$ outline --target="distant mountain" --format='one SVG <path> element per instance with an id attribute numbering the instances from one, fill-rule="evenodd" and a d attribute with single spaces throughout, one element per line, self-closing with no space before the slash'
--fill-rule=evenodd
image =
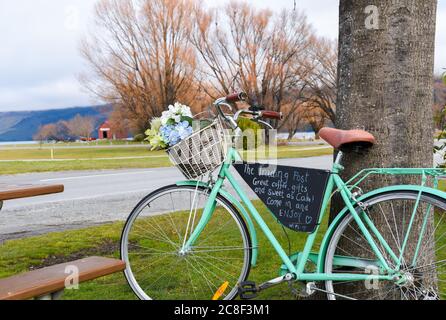
<path id="1" fill-rule="evenodd" d="M 78 114 L 82 116 L 89 116 L 96 119 L 96 126 L 98 127 L 106 120 L 107 120 L 112 110 L 112 106 L 108 105 L 100 105 L 102 106 L 80 107 L 76 107 L 63 109 L 59 109 L 39 111 L 9 112 L 0 112 L 0 142 L 9 141 L 29 141 L 33 140 L 33 136 L 38 130 L 40 126 L 57 122 L 61 120 L 70 120 Z M 97 137 L 96 129 L 92 137 Z"/>

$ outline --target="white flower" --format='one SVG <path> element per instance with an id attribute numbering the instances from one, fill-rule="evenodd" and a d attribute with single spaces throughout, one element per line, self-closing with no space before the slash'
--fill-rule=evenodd
<path id="1" fill-rule="evenodd" d="M 181 115 L 183 116 L 192 118 L 192 113 L 190 107 L 183 105 L 181 105 Z"/>
<path id="2" fill-rule="evenodd" d="M 162 125 L 166 125 L 168 121 L 172 118 L 172 115 L 170 111 L 165 111 L 162 113 L 161 120 Z"/>
<path id="3" fill-rule="evenodd" d="M 162 125 L 166 125 L 170 120 L 172 120 L 176 123 L 182 122 L 181 121 L 183 116 L 184 117 L 188 117 L 193 118 L 192 113 L 190 107 L 181 104 L 177 102 L 173 105 L 168 105 L 168 110 L 163 112 L 162 114 L 161 121 Z"/>
<path id="4" fill-rule="evenodd" d="M 168 109 L 171 114 L 175 114 L 180 110 L 176 107 L 176 103 L 175 105 L 169 105 Z"/>
<path id="5" fill-rule="evenodd" d="M 160 128 L 162 124 L 162 122 L 160 118 L 153 118 L 151 122 L 151 129 L 155 131 L 159 131 Z"/>

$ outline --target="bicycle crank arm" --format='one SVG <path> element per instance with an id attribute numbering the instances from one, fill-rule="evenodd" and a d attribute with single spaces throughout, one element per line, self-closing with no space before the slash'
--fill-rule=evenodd
<path id="1" fill-rule="evenodd" d="M 252 281 L 246 281 L 239 284 L 239 295 L 242 300 L 248 300 L 256 298 L 258 294 L 262 291 L 285 282 L 292 281 L 296 277 L 292 274 L 285 274 L 287 275 L 273 279 L 258 286 Z"/>
<path id="2" fill-rule="evenodd" d="M 295 277 L 293 274 L 289 273 L 285 275 L 271 280 L 259 285 L 258 288 L 258 290 L 259 292 L 275 286 L 281 284 L 285 282 L 291 281 L 295 279 Z"/>

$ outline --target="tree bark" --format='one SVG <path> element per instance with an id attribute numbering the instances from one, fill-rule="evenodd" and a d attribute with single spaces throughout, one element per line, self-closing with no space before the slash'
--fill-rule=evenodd
<path id="1" fill-rule="evenodd" d="M 371 12 L 365 9 L 371 4 L 369 0 L 340 0 L 340 21 L 337 111 L 336 127 L 342 129 L 364 129 L 374 134 L 378 142 L 366 155 L 351 153 L 345 155 L 343 163 L 346 168 L 342 175 L 346 179 L 364 168 L 389 167 L 433 167 L 433 117 L 432 113 L 436 11 L 437 0 L 392 0 L 375 2 L 378 15 L 374 17 L 372 28 L 370 22 Z M 362 186 L 366 191 L 390 184 L 412 183 L 420 184 L 421 178 L 375 176 L 368 179 Z M 346 205 L 337 197 L 333 202 L 331 214 L 333 218 Z"/>
<path id="2" fill-rule="evenodd" d="M 352 153 L 345 155 L 344 162 L 347 166 L 342 175 L 346 178 L 364 168 L 371 167 L 431 167 L 433 163 L 432 147 L 433 143 L 433 117 L 432 113 L 436 8 L 437 0 L 396 0 L 379 2 L 379 30 L 367 30 L 364 22 L 367 16 L 364 11 L 369 4 L 368 0 L 340 0 L 340 19 L 337 115 L 336 126 L 341 129 L 364 129 L 374 134 L 378 142 L 365 156 Z M 371 179 L 367 187 L 374 188 L 380 185 L 380 179 Z"/>

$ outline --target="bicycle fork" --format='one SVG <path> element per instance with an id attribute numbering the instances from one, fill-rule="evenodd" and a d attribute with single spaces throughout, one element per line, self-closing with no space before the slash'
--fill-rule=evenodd
<path id="1" fill-rule="evenodd" d="M 193 225 L 187 227 L 190 229 L 190 235 L 187 240 L 188 232 L 186 232 L 182 247 L 180 250 L 181 253 L 187 253 L 194 244 L 198 238 L 201 233 L 209 222 L 216 207 L 216 200 L 224 181 L 221 177 L 216 182 L 210 193 L 209 198 L 204 208 L 202 216 L 196 227 L 193 230 Z M 191 212 L 190 215 L 192 215 L 192 211 L 196 210 L 196 208 L 191 208 Z"/>

